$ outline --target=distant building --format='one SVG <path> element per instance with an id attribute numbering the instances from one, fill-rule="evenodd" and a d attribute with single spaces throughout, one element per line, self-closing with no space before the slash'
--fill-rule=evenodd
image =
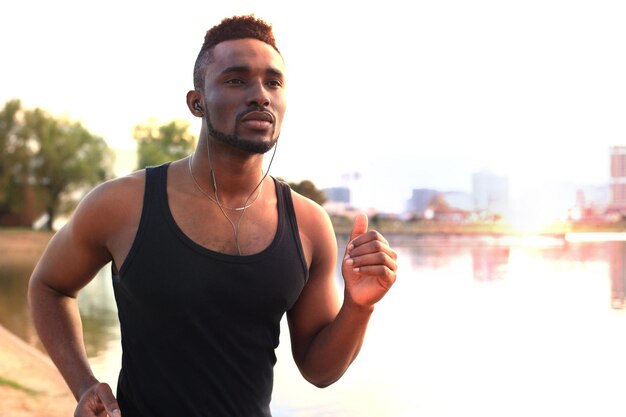
<path id="1" fill-rule="evenodd" d="M 344 203 L 349 204 L 351 201 L 350 189 L 347 187 L 333 187 L 329 188 L 322 189 L 328 201 L 331 201 L 337 203 Z"/>
<path id="2" fill-rule="evenodd" d="M 574 206 L 575 209 L 580 210 L 580 213 L 587 213 L 592 214 L 595 216 L 605 212 L 610 204 L 610 187 L 606 184 L 602 185 L 579 185 L 576 190 L 576 198 Z"/>
<path id="3" fill-rule="evenodd" d="M 413 189 L 411 198 L 407 202 L 406 210 L 410 213 L 417 213 L 422 214 L 427 208 L 432 199 L 438 194 L 438 191 L 431 189 Z"/>
<path id="4" fill-rule="evenodd" d="M 626 146 L 615 146 L 610 148 L 610 199 L 609 210 L 616 212 L 626 212 Z"/>
<path id="5" fill-rule="evenodd" d="M 596 206 L 605 207 L 610 203 L 610 187 L 606 184 L 601 185 L 581 185 L 578 189 L 582 194 L 584 201 L 587 205 L 592 205 Z"/>
<path id="6" fill-rule="evenodd" d="M 509 195 L 509 187 L 508 178 L 496 175 L 489 171 L 480 171 L 472 175 L 472 192 L 474 204 L 474 210 L 490 214 L 499 214 L 507 217 L 510 208 Z"/>
<path id="7" fill-rule="evenodd" d="M 406 218 L 413 219 L 423 219 L 447 222 L 462 222 L 466 221 L 470 214 L 472 207 L 472 201 L 471 196 L 467 193 L 454 191 L 442 192 L 431 189 L 413 189 L 412 196 L 407 202 Z"/>
<path id="8" fill-rule="evenodd" d="M 473 211 L 474 208 L 472 195 L 466 192 L 454 191 L 442 192 L 443 197 L 450 207 L 466 211 Z"/>
<path id="9" fill-rule="evenodd" d="M 351 206 L 351 195 L 349 187 L 332 187 L 330 188 L 326 188 L 322 190 L 324 193 L 327 199 L 323 206 L 326 211 L 331 215 L 347 216 L 352 217 L 356 212 L 355 208 Z"/>

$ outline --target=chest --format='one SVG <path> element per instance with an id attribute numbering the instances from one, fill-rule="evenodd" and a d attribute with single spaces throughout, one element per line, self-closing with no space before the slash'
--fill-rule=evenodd
<path id="1" fill-rule="evenodd" d="M 277 186 L 267 198 L 261 199 L 243 213 L 243 217 L 227 219 L 225 213 L 211 201 L 190 198 L 188 193 L 165 186 L 164 170 L 149 172 L 144 203 L 132 246 L 115 280 L 120 313 L 130 321 L 144 317 L 143 324 L 150 323 L 156 315 L 176 328 L 178 321 L 189 322 L 184 317 L 218 317 L 226 312 L 234 315 L 241 314 L 252 320 L 257 316 L 278 317 L 294 304 L 307 280 L 308 270 L 298 231 L 296 217 L 287 192 Z M 236 256 L 235 239 L 239 239 L 242 254 Z"/>
<path id="2" fill-rule="evenodd" d="M 236 317 L 243 321 L 256 321 L 262 318 L 276 320 L 295 303 L 306 282 L 307 276 L 298 242 L 283 220 L 276 223 L 270 241 L 261 250 L 250 255 L 235 256 L 208 248 L 185 234 L 171 219 L 165 221 L 156 213 L 142 224 L 135 250 L 127 267 L 119 276 L 117 284 L 119 290 L 118 299 L 121 310 L 151 311 L 150 316 L 158 322 L 176 323 L 189 321 L 191 317 L 203 317 L 203 322 L 224 316 Z M 134 317 L 138 314 L 130 313 L 124 315 Z M 191 234 L 197 238 L 201 234 Z"/>
<path id="3" fill-rule="evenodd" d="M 275 195 L 258 202 L 244 210 L 233 210 L 227 207 L 221 206 L 209 199 L 173 192 L 168 194 L 168 205 L 173 219 L 184 235 L 199 245 L 214 252 L 232 255 L 250 255 L 259 253 L 269 246 L 275 237 L 278 225 L 278 216 L 277 203 Z"/>

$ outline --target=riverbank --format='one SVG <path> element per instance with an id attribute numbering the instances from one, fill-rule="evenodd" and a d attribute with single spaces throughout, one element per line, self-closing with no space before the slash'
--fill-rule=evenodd
<path id="1" fill-rule="evenodd" d="M 8 229 L 0 228 L 0 263 L 4 260 L 9 260 L 14 263 L 24 260 L 31 260 L 40 256 L 54 233 L 45 231 L 34 231 L 26 229 Z"/>
<path id="2" fill-rule="evenodd" d="M 46 354 L 41 352 L 0 325 L 0 417 L 67 417 L 73 415 L 75 400 L 56 368 Z M 22 264 L 31 262 L 40 256 L 53 234 L 49 232 L 36 232 L 28 230 L 10 229 L 0 229 L 0 263 Z"/>
<path id="3" fill-rule="evenodd" d="M 56 368 L 45 354 L 30 346 L 4 328 L 0 326 L 0 417 L 67 417 L 73 415 L 76 402 Z"/>

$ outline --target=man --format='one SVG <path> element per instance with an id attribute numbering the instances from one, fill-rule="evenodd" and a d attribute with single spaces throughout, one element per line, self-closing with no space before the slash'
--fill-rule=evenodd
<path id="1" fill-rule="evenodd" d="M 33 273 L 29 293 L 33 317 L 41 339 L 78 401 L 75 416 L 155 417 L 164 416 L 269 416 L 273 373 L 281 316 L 287 312 L 293 357 L 304 378 L 322 388 L 339 379 L 359 352 L 373 307 L 395 282 L 396 254 L 379 233 L 367 230 L 367 217 L 357 217 L 341 268 L 346 287 L 341 307 L 333 284 L 337 249 L 332 225 L 323 209 L 262 172 L 263 153 L 276 148 L 285 109 L 285 65 L 274 40 L 270 26 L 251 16 L 228 18 L 208 31 L 194 70 L 194 89 L 187 94 L 187 106 L 202 122 L 199 144 L 191 157 L 100 184 L 85 197 L 66 226 L 55 235 Z M 123 356 L 116 400 L 107 384 L 99 382 L 91 372 L 85 352 L 76 300 L 77 293 L 107 263 L 112 261 L 113 281 L 121 325 Z"/>

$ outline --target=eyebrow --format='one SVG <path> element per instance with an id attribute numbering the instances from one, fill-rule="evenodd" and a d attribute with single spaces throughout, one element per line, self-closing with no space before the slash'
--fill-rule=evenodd
<path id="1" fill-rule="evenodd" d="M 220 75 L 231 73 L 244 73 L 250 71 L 250 67 L 246 66 L 232 66 L 226 68 L 220 72 Z M 271 67 L 267 67 L 264 73 L 283 78 L 284 74 L 279 70 Z"/>

